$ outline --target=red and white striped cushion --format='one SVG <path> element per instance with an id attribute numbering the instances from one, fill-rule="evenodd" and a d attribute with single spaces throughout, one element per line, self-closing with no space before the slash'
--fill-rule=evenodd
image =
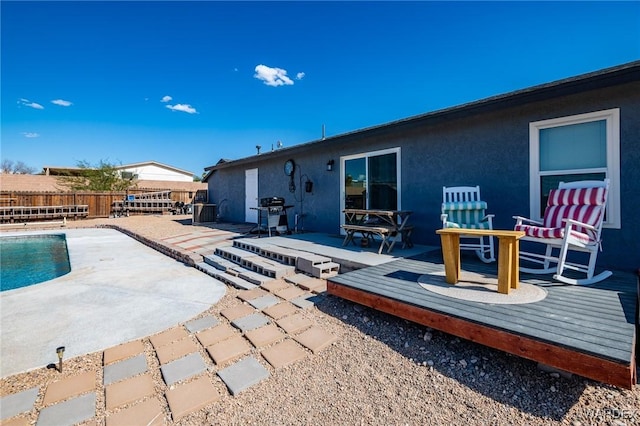
<path id="1" fill-rule="evenodd" d="M 550 239 L 564 239 L 564 227 L 558 228 L 551 228 L 528 225 L 516 225 L 514 229 L 517 231 L 524 231 L 526 236 L 537 238 Z M 571 235 L 579 241 L 586 244 L 595 240 L 588 234 L 572 230 Z"/>
<path id="2" fill-rule="evenodd" d="M 527 236 L 538 238 L 553 239 L 560 239 L 564 238 L 565 219 L 571 219 L 597 227 L 600 223 L 606 201 L 606 193 L 605 188 L 571 188 L 569 189 L 555 189 L 550 192 L 543 220 L 543 226 L 517 225 L 514 230 L 524 231 Z M 571 235 L 585 244 L 595 241 L 597 237 L 596 232 L 577 226 L 571 230 Z"/>
<path id="3" fill-rule="evenodd" d="M 606 199 L 605 188 L 601 187 L 596 188 L 586 188 L 554 189 L 550 191 L 547 206 L 558 205 L 593 205 L 604 206 Z"/>

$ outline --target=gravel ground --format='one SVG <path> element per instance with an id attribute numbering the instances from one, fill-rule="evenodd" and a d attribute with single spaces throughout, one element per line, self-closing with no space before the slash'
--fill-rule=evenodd
<path id="1" fill-rule="evenodd" d="M 218 401 L 173 423 L 177 425 L 219 424 L 224 425 L 248 424 L 271 425 L 326 424 L 349 425 L 519 425 L 640 425 L 640 392 L 637 387 L 631 392 L 575 376 L 568 377 L 539 369 L 536 363 L 485 347 L 328 295 L 315 308 L 305 311 L 305 315 L 339 338 L 334 345 L 297 363 L 276 371 L 270 368 L 270 378 L 232 397 L 212 370 L 209 374 L 222 395 Z M 193 229 L 184 227 L 185 218 L 173 216 L 147 216 L 72 222 L 69 227 L 115 224 L 149 238 L 158 239 L 186 233 Z M 44 368 L 0 380 L 0 392 L 2 396 L 61 379 L 60 374 Z M 101 353 L 95 353 L 65 361 L 65 376 L 101 369 Z M 205 313 L 218 315 L 220 310 L 237 303 L 237 290 L 230 288 L 228 294 Z M 167 389 L 158 372 L 154 377 L 159 400 L 166 404 L 164 393 Z M 103 397 L 98 397 L 97 425 L 105 425 Z M 149 343 L 146 339 L 150 369 L 157 372 Z"/>

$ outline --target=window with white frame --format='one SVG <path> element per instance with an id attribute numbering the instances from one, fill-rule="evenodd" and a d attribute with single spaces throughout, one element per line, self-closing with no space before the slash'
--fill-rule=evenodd
<path id="1" fill-rule="evenodd" d="M 558 183 L 582 180 L 602 180 L 607 177 L 611 180 L 604 227 L 613 228 L 620 228 L 620 133 L 620 119 L 619 108 L 607 110 L 535 122 L 530 123 L 530 213 L 533 218 L 540 219 L 543 214 L 550 190 L 558 187 Z"/>

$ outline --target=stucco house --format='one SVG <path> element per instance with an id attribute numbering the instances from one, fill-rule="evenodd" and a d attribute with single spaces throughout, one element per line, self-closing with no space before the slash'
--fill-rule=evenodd
<path id="1" fill-rule="evenodd" d="M 443 186 L 479 185 L 491 213 L 495 214 L 494 229 L 514 229 L 513 215 L 541 218 L 546 194 L 561 181 L 610 178 L 611 185 L 603 234 L 602 252 L 597 259 L 601 267 L 635 270 L 640 266 L 640 92 L 640 60 L 625 64 L 392 122 L 239 159 L 221 161 L 205 170 L 210 201 L 219 205 L 226 220 L 256 222 L 259 198 L 279 196 L 295 207 L 289 213 L 290 226 L 297 219 L 300 230 L 338 234 L 344 221 L 343 209 L 347 207 L 412 210 L 413 241 L 422 244 L 439 245 L 440 210 Z M 285 174 L 284 165 L 290 159 L 294 164 L 292 177 Z"/>

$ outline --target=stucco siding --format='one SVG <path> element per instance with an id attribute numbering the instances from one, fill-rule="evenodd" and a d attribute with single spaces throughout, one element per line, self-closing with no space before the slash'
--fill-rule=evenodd
<path id="1" fill-rule="evenodd" d="M 640 183 L 640 96 L 640 83 L 636 82 L 530 103 L 517 107 L 493 108 L 489 111 L 452 118 L 419 122 L 408 122 L 379 129 L 374 132 L 354 132 L 324 145 L 322 141 L 289 155 L 286 150 L 256 158 L 254 162 L 217 169 L 209 181 L 209 193 L 213 195 L 213 201 L 228 199 L 228 218 L 238 221 L 244 221 L 244 169 L 257 168 L 259 177 L 259 197 L 284 196 L 287 203 L 296 206 L 289 211 L 291 227 L 294 214 L 304 214 L 304 230 L 338 234 L 340 227 L 340 157 L 400 146 L 402 209 L 413 210 L 414 241 L 423 244 L 440 244 L 435 232 L 440 226 L 440 206 L 443 186 L 480 185 L 483 198 L 488 202 L 489 212 L 495 214 L 494 228 L 513 229 L 513 215 L 531 216 L 529 209 L 529 123 L 536 121 L 616 108 L 620 108 L 621 229 L 604 229 L 603 234 L 603 250 L 598 259 L 599 266 L 633 270 L 640 267 Z M 296 193 L 289 193 L 289 178 L 283 174 L 283 162 L 290 156 L 298 166 L 295 175 Z M 313 182 L 313 193 L 300 193 L 307 178 Z M 332 158 L 335 162 L 334 171 L 326 171 L 326 162 Z"/>

